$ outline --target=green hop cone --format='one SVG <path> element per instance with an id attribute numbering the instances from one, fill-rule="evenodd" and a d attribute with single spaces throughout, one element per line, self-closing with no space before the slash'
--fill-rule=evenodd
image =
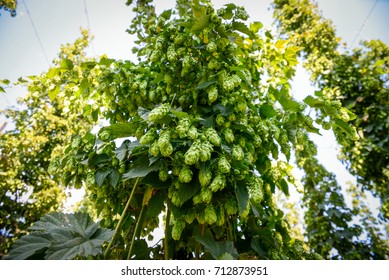
<path id="1" fill-rule="evenodd" d="M 205 219 L 206 223 L 210 225 L 216 223 L 217 219 L 217 214 L 216 214 L 214 206 L 210 203 L 210 205 L 209 203 L 205 209 Z"/>
<path id="2" fill-rule="evenodd" d="M 227 143 L 230 143 L 234 142 L 235 138 L 233 133 L 231 129 L 229 128 L 227 128 L 223 130 L 224 139 L 225 139 Z"/>
<path id="3" fill-rule="evenodd" d="M 191 224 L 194 220 L 196 218 L 196 214 L 194 208 L 190 208 L 185 215 L 185 217 L 184 217 L 187 224 Z"/>
<path id="4" fill-rule="evenodd" d="M 147 132 L 147 133 L 142 136 L 139 141 L 140 144 L 145 145 L 152 143 L 154 141 L 156 134 L 156 129 L 153 129 L 153 128 L 148 131 Z"/>
<path id="5" fill-rule="evenodd" d="M 187 151 L 184 156 L 184 160 L 187 165 L 192 165 L 198 162 L 200 158 L 200 151 L 197 142 L 195 142 Z"/>
<path id="6" fill-rule="evenodd" d="M 110 135 L 108 131 L 101 129 L 103 130 L 100 130 L 98 134 L 98 138 L 102 140 L 103 141 L 108 141 L 110 139 Z"/>
<path id="7" fill-rule="evenodd" d="M 233 197 L 229 197 L 224 205 L 225 209 L 227 215 L 235 215 L 238 211 L 238 207 L 236 199 Z"/>
<path id="8" fill-rule="evenodd" d="M 223 189 L 225 187 L 226 183 L 226 179 L 224 175 L 220 173 L 218 173 L 213 179 L 209 187 L 209 188 L 212 192 L 216 192 Z"/>
<path id="9" fill-rule="evenodd" d="M 167 144 L 160 146 L 160 151 L 162 155 L 162 156 L 166 157 L 170 157 L 168 156 L 172 155 L 173 151 L 174 151 L 173 147 L 171 143 L 167 143 Z"/>
<path id="10" fill-rule="evenodd" d="M 201 202 L 202 202 L 206 204 L 210 203 L 212 199 L 212 191 L 208 188 L 201 188 L 200 194 Z"/>
<path id="11" fill-rule="evenodd" d="M 169 175 L 168 170 L 166 166 L 163 166 L 159 171 L 159 179 L 164 182 L 168 179 Z"/>
<path id="12" fill-rule="evenodd" d="M 207 47 L 206 48 L 208 52 L 212 53 L 216 51 L 217 51 L 217 44 L 215 42 L 211 41 L 207 44 Z"/>
<path id="13" fill-rule="evenodd" d="M 232 149 L 232 155 L 233 159 L 240 161 L 244 159 L 244 152 L 241 146 L 239 145 L 234 145 Z"/>
<path id="14" fill-rule="evenodd" d="M 172 230 L 172 238 L 177 241 L 178 240 L 180 239 L 183 229 L 184 231 L 185 225 L 185 220 L 179 219 L 178 219 L 174 221 L 174 224 Z"/>
<path id="15" fill-rule="evenodd" d="M 170 110 L 170 105 L 167 103 L 163 104 L 161 104 L 161 105 L 155 108 L 150 112 L 148 117 L 149 121 L 153 122 L 157 122 L 163 119 L 167 114 Z"/>
<path id="16" fill-rule="evenodd" d="M 149 153 L 155 157 L 157 157 L 159 155 L 160 149 L 158 143 L 158 141 L 154 141 L 150 146 L 149 149 Z"/>
<path id="17" fill-rule="evenodd" d="M 217 100 L 218 96 L 218 90 L 216 86 L 214 85 L 210 87 L 209 87 L 207 91 L 209 104 L 211 104 Z"/>
<path id="18" fill-rule="evenodd" d="M 200 147 L 199 148 L 200 156 L 200 160 L 201 162 L 205 162 L 211 159 L 211 155 L 213 150 L 213 148 L 212 144 L 207 141 L 203 141 L 205 142 L 202 142 Z"/>
<path id="19" fill-rule="evenodd" d="M 225 156 L 221 156 L 218 161 L 218 171 L 225 174 L 229 173 L 231 169 L 231 165 L 230 164 L 226 158 Z"/>
<path id="20" fill-rule="evenodd" d="M 188 132 L 191 125 L 191 123 L 189 117 L 183 117 L 178 123 L 176 130 L 180 138 L 182 138 L 186 137 Z"/>
<path id="21" fill-rule="evenodd" d="M 184 165 L 179 174 L 179 181 L 182 183 L 188 183 L 192 180 L 193 174 L 193 173 L 188 165 Z"/>
<path id="22" fill-rule="evenodd" d="M 261 178 L 257 177 L 256 176 L 253 180 L 253 182 L 248 185 L 248 189 L 251 196 L 251 197 L 255 203 L 261 203 L 264 197 L 263 186 L 263 182 Z"/>
<path id="23" fill-rule="evenodd" d="M 212 177 L 212 173 L 210 168 L 209 165 L 203 164 L 200 169 L 199 174 L 199 180 L 200 184 L 202 187 L 206 187 L 211 181 Z"/>
<path id="24" fill-rule="evenodd" d="M 216 130 L 212 128 L 208 128 L 205 132 L 205 134 L 207 138 L 212 144 L 216 146 L 220 146 L 221 144 L 221 139 Z"/>
<path id="25" fill-rule="evenodd" d="M 195 126 L 191 126 L 188 131 L 187 134 L 188 138 L 193 140 L 197 139 L 198 135 L 198 132 L 196 127 Z"/>

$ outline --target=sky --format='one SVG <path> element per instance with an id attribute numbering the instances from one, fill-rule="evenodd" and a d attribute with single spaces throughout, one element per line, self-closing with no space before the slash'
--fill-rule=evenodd
<path id="1" fill-rule="evenodd" d="M 7 12 L 1 11 L 0 22 L 0 79 L 8 79 L 15 82 L 19 77 L 35 75 L 47 70 L 52 60 L 56 57 L 61 45 L 75 41 L 80 35 L 80 27 L 89 28 L 94 38 L 92 44 L 87 51 L 88 56 L 99 56 L 105 54 L 111 58 L 136 61 L 131 52 L 133 45 L 133 38 L 126 31 L 130 24 L 132 16 L 131 8 L 126 6 L 124 0 L 18 0 L 17 16 L 13 18 Z M 318 0 L 318 4 L 323 16 L 332 20 L 340 37 L 350 46 L 357 47 L 359 40 L 381 39 L 389 45 L 389 0 Z M 312 136 L 318 147 L 318 158 L 328 170 L 336 174 L 340 184 L 344 186 L 347 181 L 354 181 L 353 177 L 346 171 L 344 166 L 337 160 L 338 147 L 331 132 L 323 131 L 323 136 Z M 250 16 L 250 20 L 263 22 L 265 28 L 271 29 L 272 20 L 271 0 L 213 0 L 214 6 L 218 8 L 227 3 L 232 3 L 245 6 Z M 298 100 L 302 100 L 306 96 L 313 93 L 314 89 L 310 84 L 308 74 L 299 66 L 293 86 L 294 97 Z M 16 99 L 24 95 L 24 90 L 14 86 L 7 89 L 6 93 L 0 93 L 0 109 L 16 104 Z M 158 12 L 174 6 L 175 0 L 154 0 Z"/>

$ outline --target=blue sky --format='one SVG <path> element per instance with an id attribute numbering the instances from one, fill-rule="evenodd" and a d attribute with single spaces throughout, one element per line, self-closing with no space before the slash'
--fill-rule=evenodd
<path id="1" fill-rule="evenodd" d="M 125 31 L 130 24 L 132 14 L 131 9 L 125 5 L 126 0 L 19 0 L 16 18 L 11 18 L 8 13 L 2 11 L 0 18 L 0 79 L 9 79 L 15 82 L 18 77 L 38 74 L 48 69 L 50 63 L 58 52 L 61 44 L 71 43 L 80 36 L 80 27 L 89 28 L 94 38 L 92 45 L 88 50 L 88 56 L 99 56 L 105 54 L 109 57 L 120 59 L 130 59 L 135 60 L 131 53 L 133 39 Z M 350 46 L 355 40 L 354 48 L 360 40 L 380 39 L 389 44 L 389 0 L 343 0 L 318 0 L 318 4 L 324 16 L 332 20 L 337 30 L 337 34 Z M 319 158 L 328 169 L 336 174 L 341 184 L 353 179 L 347 172 L 341 163 L 336 158 L 337 146 L 332 133 L 324 133 L 323 137 L 314 137 L 319 149 Z M 262 21 L 266 29 L 270 28 L 273 20 L 270 6 L 271 0 L 214 0 L 215 8 L 230 2 L 245 6 L 252 20 Z M 313 91 L 308 81 L 309 77 L 303 70 L 299 69 L 294 88 L 295 97 L 300 100 Z M 8 89 L 6 94 L 0 93 L 0 109 L 16 104 L 16 97 L 23 96 L 25 90 L 15 87 Z M 158 11 L 172 7 L 175 1 L 171 0 L 155 0 Z"/>

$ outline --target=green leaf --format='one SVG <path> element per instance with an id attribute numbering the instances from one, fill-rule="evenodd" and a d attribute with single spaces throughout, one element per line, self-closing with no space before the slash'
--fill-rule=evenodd
<path id="1" fill-rule="evenodd" d="M 31 233 L 19 239 L 11 249 L 9 259 L 26 259 L 33 256 L 40 251 L 46 250 L 45 259 L 58 260 L 73 259 L 78 256 L 84 257 L 97 255 L 102 253 L 102 246 L 104 242 L 108 241 L 112 238 L 113 234 L 112 230 L 100 228 L 98 224 L 93 222 L 87 213 L 63 214 L 65 213 L 51 213 L 46 215 L 34 224 L 30 229 Z"/>
<path id="2" fill-rule="evenodd" d="M 46 250 L 51 244 L 54 240 L 50 234 L 41 232 L 33 232 L 28 235 L 23 236 L 23 237 L 18 239 L 13 246 L 10 251 L 10 255 L 6 257 L 6 259 L 13 260 L 25 260 L 31 258 L 35 258 L 35 255 L 42 250 Z"/>
<path id="3" fill-rule="evenodd" d="M 285 111 L 295 112 L 299 111 L 300 107 L 300 103 L 296 101 L 295 101 L 283 94 L 279 99 L 278 101 L 282 106 Z"/>
<path id="4" fill-rule="evenodd" d="M 353 128 L 346 122 L 340 119 L 335 119 L 335 125 L 338 127 L 347 134 L 347 135 L 352 137 L 353 139 L 355 136 L 355 132 Z"/>
<path id="5" fill-rule="evenodd" d="M 233 29 L 243 33 L 249 36 L 252 36 L 252 33 L 250 29 L 242 22 L 233 21 L 232 26 Z"/>
<path id="6" fill-rule="evenodd" d="M 108 132 L 109 136 L 109 140 L 113 140 L 119 138 L 134 136 L 137 128 L 138 128 L 138 122 L 134 120 L 131 121 L 127 123 L 117 123 L 100 129 L 99 134 L 103 132 Z"/>
<path id="7" fill-rule="evenodd" d="M 196 241 L 200 242 L 204 247 L 206 251 L 207 251 L 211 254 L 213 258 L 217 260 L 217 259 L 221 260 L 222 259 L 236 259 L 239 255 L 232 241 L 215 241 L 206 237 L 197 235 L 196 237 Z"/>
<path id="8" fill-rule="evenodd" d="M 271 118 L 277 116 L 277 111 L 269 104 L 265 104 L 261 106 L 259 110 L 260 110 L 260 114 L 266 117 L 267 118 Z"/>
<path id="9" fill-rule="evenodd" d="M 194 14 L 195 20 L 195 22 L 191 30 L 193 33 L 198 34 L 205 28 L 209 25 L 209 18 L 204 8 L 197 5 L 192 5 L 192 10 Z"/>
<path id="10" fill-rule="evenodd" d="M 118 171 L 114 169 L 111 169 L 111 173 L 108 176 L 110 183 L 110 184 L 112 187 L 116 187 L 118 185 L 120 177 L 120 175 Z"/>
<path id="11" fill-rule="evenodd" d="M 240 215 L 241 214 L 246 210 L 248 202 L 249 202 L 249 194 L 246 186 L 242 185 L 236 185 L 235 188 L 235 194 L 237 199 L 239 211 Z"/>
<path id="12" fill-rule="evenodd" d="M 284 180 L 286 179 L 282 179 L 278 181 L 277 184 L 277 185 L 286 196 L 289 196 L 289 188 L 288 183 Z"/>
<path id="13" fill-rule="evenodd" d="M 153 196 L 152 196 L 150 200 L 149 201 L 146 212 L 146 217 L 154 218 L 156 217 L 164 210 L 165 206 L 165 194 L 162 192 L 160 192 Z"/>
<path id="14" fill-rule="evenodd" d="M 52 90 L 48 91 L 48 95 L 50 99 L 50 101 L 54 101 L 56 97 L 60 92 L 60 88 L 57 86 Z"/>
<path id="15" fill-rule="evenodd" d="M 60 63 L 60 65 L 61 69 L 70 70 L 72 70 L 74 66 L 73 62 L 69 59 L 63 59 Z"/>
<path id="16" fill-rule="evenodd" d="M 217 81 L 213 79 L 212 80 L 203 82 L 200 82 L 196 88 L 197 89 L 203 89 L 215 83 Z"/>
<path id="17" fill-rule="evenodd" d="M 147 156 L 143 156 L 138 159 L 134 162 L 132 167 L 130 171 L 124 174 L 123 175 L 123 179 L 129 179 L 133 178 L 144 177 L 150 173 L 151 172 L 159 170 L 159 162 L 157 161 L 150 165 L 150 162 L 148 157 Z"/>
<path id="18" fill-rule="evenodd" d="M 96 184 L 100 187 L 103 183 L 106 177 L 110 174 L 112 170 L 110 169 L 103 168 L 96 171 L 95 176 Z"/>
<path id="19" fill-rule="evenodd" d="M 127 155 L 128 147 L 128 142 L 130 141 L 126 140 L 121 144 L 122 145 L 113 152 L 117 155 L 115 156 L 120 160 L 118 161 L 123 161 Z"/>
<path id="20" fill-rule="evenodd" d="M 310 96 L 308 96 L 303 100 L 305 104 L 306 103 L 309 106 L 313 108 L 316 108 L 322 105 L 323 103 L 323 102 L 309 95 Z"/>
<path id="21" fill-rule="evenodd" d="M 257 33 L 263 26 L 264 25 L 260 22 L 256 21 L 257 22 L 252 22 L 250 25 L 250 29 L 253 33 Z"/>

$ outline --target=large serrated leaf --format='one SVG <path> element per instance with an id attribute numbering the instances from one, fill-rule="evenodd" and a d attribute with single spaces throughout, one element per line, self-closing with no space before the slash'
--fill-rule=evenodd
<path id="1" fill-rule="evenodd" d="M 249 201 L 249 194 L 247 189 L 246 186 L 238 185 L 235 188 L 235 194 L 237 199 L 239 211 L 240 214 L 242 214 L 245 210 Z"/>
<path id="2" fill-rule="evenodd" d="M 11 249 L 10 254 L 6 259 L 15 260 L 23 260 L 27 259 L 32 258 L 40 251 L 49 247 L 53 241 L 53 239 L 51 235 L 47 233 L 39 232 L 33 232 L 28 235 L 24 236 L 16 241 L 16 242 Z"/>
<path id="3" fill-rule="evenodd" d="M 157 161 L 150 165 L 150 161 L 148 157 L 147 156 L 143 156 L 136 160 L 133 165 L 130 171 L 124 174 L 123 175 L 123 179 L 129 179 L 133 178 L 144 177 L 150 173 L 154 171 L 160 170 L 159 169 L 159 162 Z"/>
<path id="4" fill-rule="evenodd" d="M 72 259 L 78 256 L 84 257 L 96 255 L 102 253 L 102 248 L 103 243 L 110 240 L 113 235 L 113 230 L 100 228 L 98 224 L 93 222 L 87 213 L 63 214 L 65 213 L 51 213 L 44 216 L 31 227 L 30 226 L 31 233 L 20 238 L 11 249 L 9 259 L 23 259 L 32 258 L 42 251 L 45 251 L 45 259 L 59 260 Z"/>
<path id="5" fill-rule="evenodd" d="M 235 259 L 238 257 L 238 253 L 232 241 L 215 241 L 207 238 L 203 236 L 196 236 L 196 241 L 200 242 L 204 247 L 212 256 L 215 259 Z"/>
<path id="6" fill-rule="evenodd" d="M 103 132 L 104 131 L 108 132 L 109 136 L 109 140 L 113 140 L 119 138 L 134 136 L 137 128 L 138 128 L 138 122 L 136 121 L 131 121 L 127 123 L 118 123 L 105 127 L 104 127 L 100 130 L 99 134 Z"/>

